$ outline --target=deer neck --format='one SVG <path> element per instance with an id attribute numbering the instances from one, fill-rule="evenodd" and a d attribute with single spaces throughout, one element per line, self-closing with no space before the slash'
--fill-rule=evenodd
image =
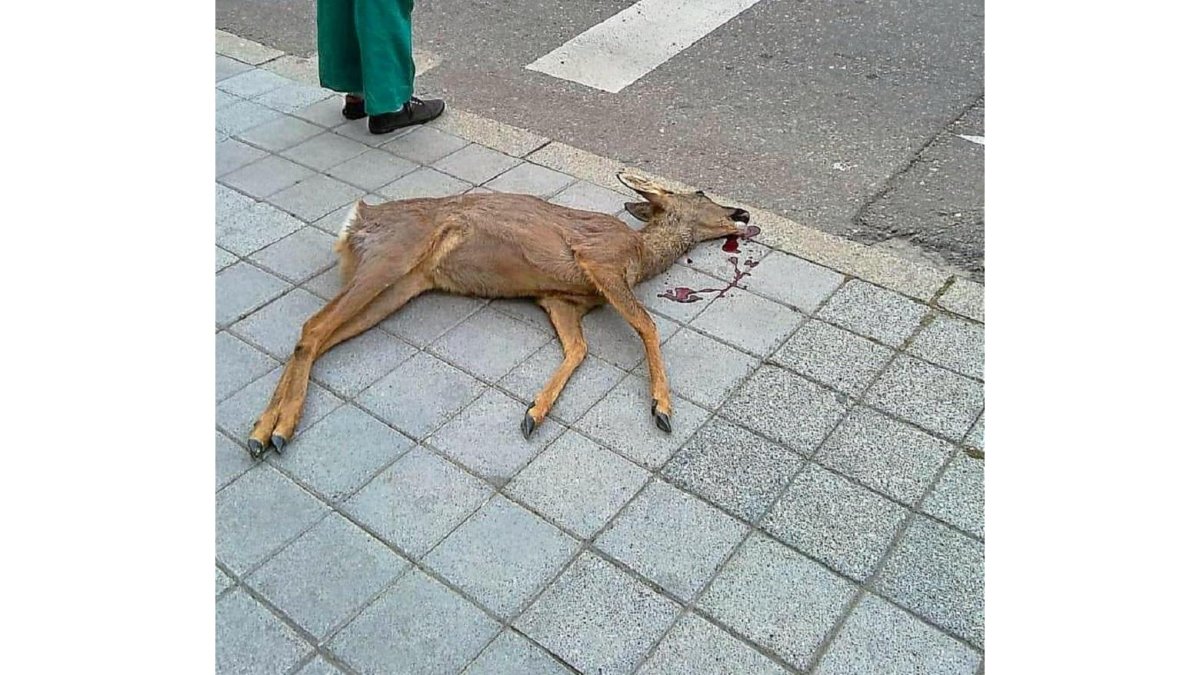
<path id="1" fill-rule="evenodd" d="M 683 223 L 674 214 L 662 213 L 654 216 L 644 227 L 641 232 L 643 242 L 640 280 L 644 280 L 665 272 L 676 260 L 690 249 L 694 242 L 691 228 Z"/>

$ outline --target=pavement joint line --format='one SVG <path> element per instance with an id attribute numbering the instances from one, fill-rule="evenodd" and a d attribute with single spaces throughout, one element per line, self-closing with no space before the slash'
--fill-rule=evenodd
<path id="1" fill-rule="evenodd" d="M 783 231 L 771 232 L 771 237 L 781 241 L 774 247 L 811 261 L 823 264 L 842 273 L 876 283 L 926 303 L 947 278 L 957 278 L 954 273 L 905 259 L 885 251 L 868 251 L 868 246 L 806 226 L 768 211 L 714 195 L 714 199 L 729 201 L 731 205 L 748 207 L 754 214 L 760 214 Z M 471 142 L 612 188 L 616 172 L 609 169 L 626 165 L 549 138 L 527 153 L 515 154 L 504 151 L 515 137 L 545 138 L 535 133 L 462 110 L 465 117 L 488 127 L 488 131 L 472 128 L 471 124 L 457 127 L 451 133 Z M 864 256 L 873 258 L 888 270 L 886 283 L 878 274 L 859 264 Z M 638 172 L 676 189 L 695 191 L 694 187 L 642 171 Z M 582 166 L 565 167 L 552 156 L 556 150 L 560 156 L 565 153 L 582 161 Z M 791 239 L 823 239 L 823 248 L 829 249 L 823 254 L 811 246 L 799 245 Z M 596 171 L 602 165 L 609 175 L 602 183 L 584 174 Z M 958 120 L 978 102 L 978 96 L 954 116 L 944 127 Z M 923 276 L 940 278 L 934 287 L 909 279 Z M 938 130 L 915 154 L 910 165 L 942 131 Z M 454 122 L 436 120 L 430 124 L 434 128 L 448 126 Z M 862 208 L 878 199 L 876 195 L 869 198 Z M 250 40 L 238 38 L 242 42 L 263 47 Z M 882 191 L 890 189 L 893 181 L 889 179 Z M 504 141 L 496 141 L 496 135 L 508 139 Z M 628 194 L 628 189 L 617 189 L 624 194 Z"/>

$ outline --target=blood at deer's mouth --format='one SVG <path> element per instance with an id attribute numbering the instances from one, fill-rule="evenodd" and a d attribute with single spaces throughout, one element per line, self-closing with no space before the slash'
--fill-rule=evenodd
<path id="1" fill-rule="evenodd" d="M 707 293 L 716 293 L 715 298 L 725 297 L 726 293 L 746 277 L 751 276 L 751 270 L 758 265 L 758 261 L 748 257 L 742 262 L 737 255 L 726 258 L 733 267 L 734 275 L 724 288 L 693 289 L 686 287 L 670 288 L 657 296 L 679 303 L 687 304 L 702 300 Z M 722 247 L 722 251 L 729 253 L 740 253 L 739 239 L 749 240 L 761 232 L 760 228 L 753 226 L 748 226 L 743 233 L 729 235 Z"/>

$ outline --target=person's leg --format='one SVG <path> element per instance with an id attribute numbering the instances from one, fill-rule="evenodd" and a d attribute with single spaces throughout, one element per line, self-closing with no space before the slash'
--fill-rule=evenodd
<path id="1" fill-rule="evenodd" d="M 363 91 L 363 75 L 360 57 L 360 46 L 355 23 L 354 0 L 316 0 L 317 45 L 320 83 L 322 87 L 342 93 L 357 94 Z"/>
<path id="2" fill-rule="evenodd" d="M 412 51 L 411 21 L 412 0 L 353 0 L 354 17 L 358 32 L 358 45 L 362 71 L 362 84 L 368 116 L 399 111 L 412 98 L 415 70 Z"/>

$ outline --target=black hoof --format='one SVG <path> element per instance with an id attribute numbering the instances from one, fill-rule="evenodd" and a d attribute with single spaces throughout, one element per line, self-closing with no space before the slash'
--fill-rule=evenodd
<path id="1" fill-rule="evenodd" d="M 536 421 L 532 417 L 529 413 L 529 410 L 532 410 L 532 405 L 527 411 L 521 425 L 521 431 L 526 439 L 530 438 L 537 425 Z"/>
<path id="2" fill-rule="evenodd" d="M 653 414 L 656 426 L 664 432 L 670 433 L 672 429 L 669 415 L 656 411 Z"/>
<path id="3" fill-rule="evenodd" d="M 280 435 L 272 435 L 270 440 L 271 444 L 276 451 L 281 454 L 286 446 L 287 440 Z"/>
<path id="4" fill-rule="evenodd" d="M 256 439 L 249 439 L 248 446 L 250 453 L 256 458 L 262 455 L 264 448 L 262 443 Z"/>

